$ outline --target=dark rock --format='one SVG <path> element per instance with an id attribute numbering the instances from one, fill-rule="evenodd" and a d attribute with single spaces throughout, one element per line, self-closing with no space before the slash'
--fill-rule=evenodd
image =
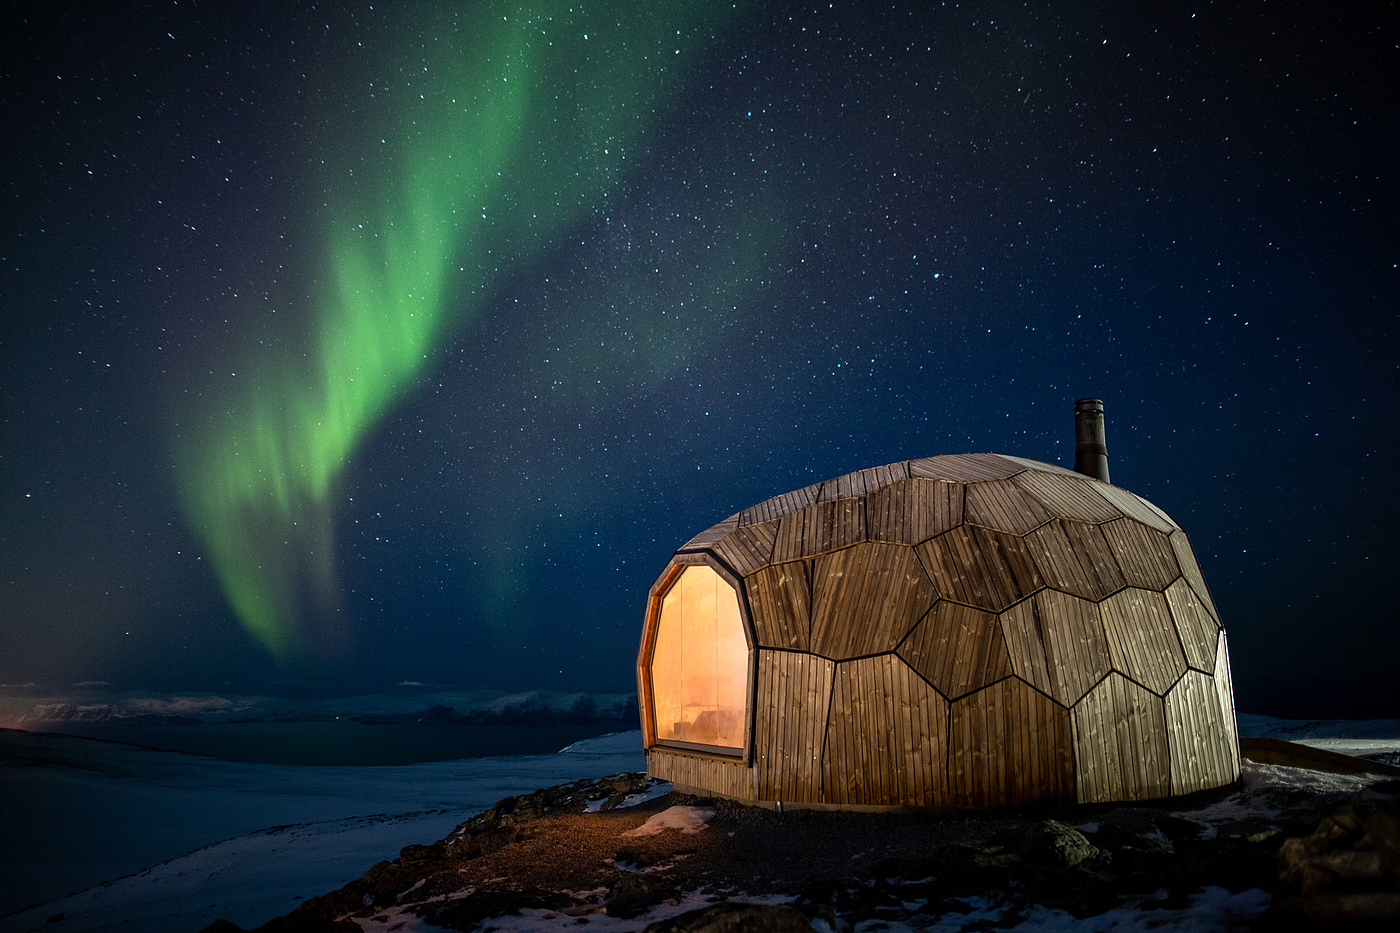
<path id="1" fill-rule="evenodd" d="M 220 919 L 215 921 L 198 932 L 201 933 L 247 933 L 240 925 L 224 919 Z M 58 922 L 55 920 L 50 920 L 50 922 Z M 62 919 L 62 914 L 58 916 Z"/>
<path id="2" fill-rule="evenodd" d="M 1370 815 L 1363 823 L 1364 836 L 1358 845 L 1376 852 L 1385 871 L 1391 875 L 1396 881 L 1400 883 L 1400 818 L 1390 813 L 1379 811 Z"/>
<path id="3" fill-rule="evenodd" d="M 661 901 L 663 897 L 649 880 L 639 875 L 628 874 L 619 879 L 613 886 L 605 903 L 605 912 L 610 916 L 625 919 L 636 916 Z"/>
<path id="4" fill-rule="evenodd" d="M 813 928 L 807 917 L 795 908 L 787 905 L 761 905 L 725 902 L 692 911 L 670 919 L 657 922 L 645 927 L 645 933 L 811 933 Z"/>
<path id="5" fill-rule="evenodd" d="M 1330 844 L 1348 840 L 1360 834 L 1361 822 L 1353 806 L 1348 804 L 1336 808 L 1320 822 L 1312 835 L 1316 839 Z"/>
<path id="6" fill-rule="evenodd" d="M 437 845 L 410 844 L 402 849 L 399 854 L 400 861 L 407 863 L 422 862 L 438 858 L 441 854 L 441 847 Z"/>
<path id="7" fill-rule="evenodd" d="M 1338 877 L 1357 879 L 1380 879 L 1383 875 L 1379 853 L 1372 851 L 1342 849 L 1321 854 L 1315 860 L 1316 865 Z"/>
<path id="8" fill-rule="evenodd" d="M 359 879 L 346 887 L 347 896 L 352 899 L 359 899 L 362 904 L 386 905 L 395 903 L 399 893 L 412 885 L 416 879 L 417 872 L 406 869 L 402 862 L 380 861 Z"/>
<path id="9" fill-rule="evenodd" d="M 625 847 L 618 850 L 613 859 L 614 864 L 624 868 L 633 869 L 639 869 L 649 867 L 656 864 L 664 857 L 656 852 L 637 848 Z"/>
<path id="10" fill-rule="evenodd" d="M 1037 865 L 1051 865 L 1068 868 L 1097 857 L 1100 849 L 1076 829 L 1056 820 L 1047 819 L 1021 830 L 1011 833 L 1002 840 L 1005 847 L 1026 862 Z"/>

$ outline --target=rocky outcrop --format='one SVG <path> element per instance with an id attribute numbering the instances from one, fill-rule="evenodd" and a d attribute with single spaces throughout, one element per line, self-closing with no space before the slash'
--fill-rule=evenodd
<path id="1" fill-rule="evenodd" d="M 348 933 L 369 920 L 388 927 L 418 917 L 433 927 L 469 931 L 494 917 L 530 911 L 540 923 L 568 927 L 595 913 L 636 922 L 636 929 L 698 933 L 749 930 L 849 929 L 867 921 L 927 925 L 976 903 L 990 917 L 983 926 L 1001 928 L 1050 911 L 1087 919 L 1117 908 L 1163 915 L 1185 911 L 1208 889 L 1248 906 L 1246 922 L 1275 930 L 1390 916 L 1397 897 L 1397 800 L 1356 785 L 1344 794 L 1229 788 L 1159 805 L 1064 806 L 1014 811 L 869 813 L 767 810 L 668 793 L 633 806 L 622 805 L 650 785 L 643 774 L 566 784 L 502 800 L 434 844 L 408 846 L 355 881 L 261 927 L 264 933 Z M 702 806 L 709 823 L 697 832 L 632 833 L 652 816 L 678 805 Z"/>
<path id="2" fill-rule="evenodd" d="M 1280 880 L 1295 894 L 1285 902 L 1288 908 L 1318 922 L 1373 921 L 1400 925 L 1400 808 L 1393 797 L 1388 806 L 1365 814 L 1352 805 L 1341 806 L 1322 819 L 1310 834 L 1285 839 L 1278 853 Z"/>

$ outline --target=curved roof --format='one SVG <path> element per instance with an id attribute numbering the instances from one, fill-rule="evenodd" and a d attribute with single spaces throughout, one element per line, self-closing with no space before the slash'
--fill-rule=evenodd
<path id="1" fill-rule="evenodd" d="M 1097 524 L 1128 517 L 1167 535 L 1181 529 L 1162 509 L 1129 491 L 1055 465 L 1029 459 L 985 452 L 919 458 L 860 470 L 767 499 L 720 522 L 686 542 L 678 551 L 714 550 L 744 575 L 759 563 L 801 559 L 865 540 L 915 545 L 964 522 L 1021 536 L 1058 517 Z M 864 515 L 854 515 L 837 504 L 866 497 Z M 783 542 L 765 555 L 770 533 L 776 543 L 784 518 L 788 520 Z M 960 501 L 953 489 L 938 489 L 937 483 L 965 485 L 968 492 Z M 798 514 L 804 519 L 799 537 L 793 515 Z"/>

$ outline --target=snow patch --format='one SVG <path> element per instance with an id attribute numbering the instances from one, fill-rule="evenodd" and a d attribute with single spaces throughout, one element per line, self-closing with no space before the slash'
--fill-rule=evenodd
<path id="1" fill-rule="evenodd" d="M 653 815 L 641 825 L 620 835 L 624 837 L 647 837 L 657 835 L 668 829 L 675 829 L 685 834 L 696 834 L 705 829 L 709 821 L 715 814 L 714 808 L 677 805 Z"/>

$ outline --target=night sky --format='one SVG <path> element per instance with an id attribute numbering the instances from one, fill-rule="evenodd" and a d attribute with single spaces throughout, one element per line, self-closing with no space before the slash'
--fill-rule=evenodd
<path id="1" fill-rule="evenodd" d="M 1074 398 L 1104 398 L 1113 481 L 1158 503 L 1188 531 L 1229 633 L 1239 708 L 1278 715 L 1395 715 L 1397 452 L 1397 46 L 1383 25 L 1394 6 L 1301 3 L 725 5 L 690 3 L 7 4 L 0 36 L 0 113 L 4 128 L 0 254 L 0 682 L 62 689 L 87 680 L 149 690 L 371 690 L 398 682 L 629 691 L 646 592 L 672 551 L 697 531 L 761 499 L 862 467 L 935 454 L 990 450 L 1071 465 Z"/>

